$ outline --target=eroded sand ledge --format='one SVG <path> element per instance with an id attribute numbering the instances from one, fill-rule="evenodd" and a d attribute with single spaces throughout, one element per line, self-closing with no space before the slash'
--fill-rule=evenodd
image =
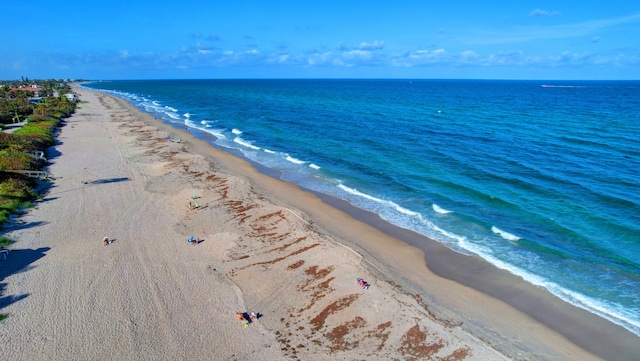
<path id="1" fill-rule="evenodd" d="M 103 94 L 76 88 L 83 102 L 58 135 L 60 143 L 50 153 L 52 173 L 57 177 L 46 197 L 17 224 L 8 236 L 18 240 L 8 262 L 1 264 L 3 312 L 9 314 L 0 337 L 0 358 L 16 360 L 62 359 L 210 360 L 457 359 L 497 360 L 504 359 L 597 359 L 549 328 L 496 299 L 436 275 L 426 267 L 422 251 L 392 237 L 291 184 L 262 175 L 252 165 L 134 109 L 129 103 Z M 264 316 L 245 329 L 234 317 L 236 312 L 258 312 Z M 198 194 L 199 210 L 189 210 L 187 206 L 192 194 Z M 364 291 L 356 284 L 356 276 L 369 281 L 371 289 Z M 185 242 L 190 235 L 205 239 L 195 247 Z M 112 245 L 102 245 L 103 235 L 116 239 Z M 167 141 L 167 137 L 183 139 L 181 143 Z"/>

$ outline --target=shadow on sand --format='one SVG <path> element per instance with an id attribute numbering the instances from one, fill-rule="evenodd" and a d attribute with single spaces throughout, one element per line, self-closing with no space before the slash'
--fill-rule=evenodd
<path id="1" fill-rule="evenodd" d="M 6 295 L 7 282 L 4 282 L 6 278 L 14 274 L 28 271 L 34 267 L 30 265 L 45 256 L 50 247 L 43 247 L 36 249 L 19 249 L 10 251 L 7 259 L 0 261 L 0 310 L 8 306 L 29 296 L 28 292 L 20 295 Z"/>
<path id="2" fill-rule="evenodd" d="M 114 178 L 100 179 L 89 182 L 87 183 L 90 184 L 104 184 L 120 182 L 124 181 L 128 181 L 131 179 L 127 177 L 121 177 L 119 178 Z"/>

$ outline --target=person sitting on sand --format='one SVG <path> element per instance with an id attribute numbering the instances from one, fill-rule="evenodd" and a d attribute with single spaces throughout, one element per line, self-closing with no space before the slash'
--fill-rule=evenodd
<path id="1" fill-rule="evenodd" d="M 107 245 L 111 243 L 112 242 L 110 242 L 108 237 L 104 237 L 103 240 L 104 245 Z"/>

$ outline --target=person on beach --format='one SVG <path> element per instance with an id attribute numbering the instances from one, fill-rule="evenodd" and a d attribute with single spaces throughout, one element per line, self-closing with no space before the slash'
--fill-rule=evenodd
<path id="1" fill-rule="evenodd" d="M 188 208 L 191 209 L 192 209 L 192 203 L 190 200 L 188 203 Z"/>
<path id="2" fill-rule="evenodd" d="M 111 244 L 111 242 L 108 237 L 104 237 L 103 240 L 103 244 L 106 245 Z"/>
<path id="3" fill-rule="evenodd" d="M 359 285 L 361 286 L 363 290 L 367 290 L 368 289 L 370 285 L 365 281 L 362 279 L 358 278 L 357 280 Z"/>

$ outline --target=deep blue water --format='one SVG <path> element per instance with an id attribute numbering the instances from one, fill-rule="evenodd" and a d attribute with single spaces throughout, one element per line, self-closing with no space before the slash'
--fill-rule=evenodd
<path id="1" fill-rule="evenodd" d="M 320 192 L 342 198 L 358 207 L 378 213 L 384 219 L 437 240 L 462 253 L 476 255 L 554 293 L 562 299 L 600 315 L 640 335 L 640 82 L 592 82 L 397 80 L 158 80 L 98 82 L 85 85 L 122 97 L 139 108 L 178 127 L 195 127 L 216 137 L 213 146 L 241 151 L 247 158 L 282 172 L 282 178 Z"/>

